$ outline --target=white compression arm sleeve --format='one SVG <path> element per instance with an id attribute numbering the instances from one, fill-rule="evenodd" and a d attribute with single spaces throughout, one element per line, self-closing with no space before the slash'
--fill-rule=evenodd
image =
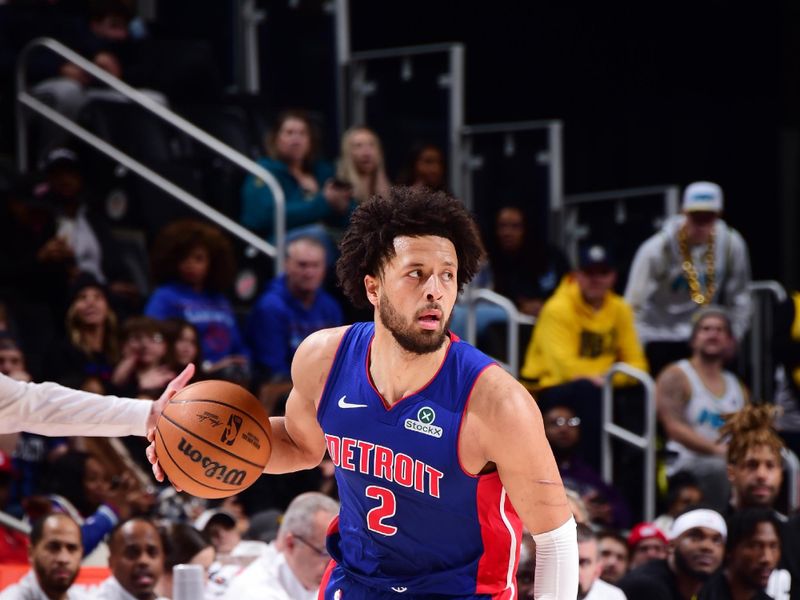
<path id="1" fill-rule="evenodd" d="M 536 544 L 536 562 L 534 586 L 534 597 L 538 600 L 573 600 L 577 597 L 578 585 L 579 563 L 576 527 L 576 522 L 572 516 L 564 524 L 554 530 L 532 536 Z"/>

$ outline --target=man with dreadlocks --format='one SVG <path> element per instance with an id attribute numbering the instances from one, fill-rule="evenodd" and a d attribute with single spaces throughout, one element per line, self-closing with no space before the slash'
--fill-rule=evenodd
<path id="1" fill-rule="evenodd" d="M 772 404 L 747 405 L 743 410 L 728 416 L 720 430 L 720 436 L 728 439 L 727 466 L 729 480 L 732 488 L 729 509 L 729 514 L 750 508 L 764 508 L 773 509 L 783 479 L 781 454 L 784 444 L 772 426 L 778 409 Z M 782 565 L 787 569 L 776 569 L 771 575 L 766 592 L 774 598 L 787 598 L 791 580 L 800 581 L 800 548 L 794 548 L 797 544 L 787 530 L 786 516 L 776 512 L 777 519 L 782 523 Z M 792 589 L 792 598 L 800 598 L 800 589 Z M 800 528 L 794 526 L 795 531 L 800 532 Z"/>

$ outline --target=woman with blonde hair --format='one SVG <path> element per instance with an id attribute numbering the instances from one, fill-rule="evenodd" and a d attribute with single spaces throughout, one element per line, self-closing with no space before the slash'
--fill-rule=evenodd
<path id="1" fill-rule="evenodd" d="M 384 196 L 388 195 L 390 183 L 386 174 L 383 150 L 380 140 L 375 132 L 366 126 L 355 126 L 347 130 L 342 137 L 341 156 L 337 171 L 337 178 L 352 185 L 353 191 L 352 195 L 359 204 L 375 194 Z"/>

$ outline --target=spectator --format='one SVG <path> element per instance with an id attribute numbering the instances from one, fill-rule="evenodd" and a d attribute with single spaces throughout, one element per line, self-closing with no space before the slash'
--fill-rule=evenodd
<path id="1" fill-rule="evenodd" d="M 732 600 L 736 599 L 763 600 L 781 597 L 768 593 L 767 586 L 780 558 L 780 524 L 774 512 L 766 509 L 746 509 L 732 514 L 727 521 L 728 534 L 724 567 L 710 578 L 706 583 L 698 596 L 699 600 Z"/>
<path id="2" fill-rule="evenodd" d="M 524 211 L 518 206 L 508 205 L 503 207 L 497 212 L 493 234 L 488 237 L 487 249 L 494 291 L 513 300 L 520 312 L 537 317 L 546 300 L 553 294 L 564 275 L 568 273 L 569 267 L 566 257 L 558 248 L 548 245 L 531 231 Z"/>
<path id="3" fill-rule="evenodd" d="M 119 357 L 117 317 L 109 305 L 105 287 L 91 273 L 81 273 L 72 285 L 70 301 L 66 316 L 66 337 L 55 344 L 46 361 L 47 378 L 66 386 L 104 395 L 115 391 L 111 383 L 112 374 Z"/>
<path id="4" fill-rule="evenodd" d="M 630 560 L 629 569 L 634 569 L 652 560 L 661 560 L 667 558 L 668 542 L 666 535 L 659 529 L 651 523 L 638 523 L 631 531 L 628 537 L 628 544 L 630 551 Z"/>
<path id="5" fill-rule="evenodd" d="M 800 524 L 794 517 L 787 522 L 786 518 L 774 508 L 783 480 L 783 465 L 782 452 L 785 446 L 773 427 L 777 409 L 772 405 L 748 405 L 742 410 L 728 417 L 720 432 L 729 438 L 728 455 L 728 475 L 732 490 L 728 511 L 730 515 L 748 508 L 772 509 L 783 528 L 781 538 L 784 569 L 776 569 L 769 581 L 770 595 L 789 588 L 792 580 L 800 582 L 800 549 L 797 544 L 796 533 Z M 794 585 L 792 591 L 792 598 L 800 597 L 800 586 Z"/>
<path id="6" fill-rule="evenodd" d="M 31 377 L 27 370 L 25 358 L 21 350 L 13 338 L 5 334 L 0 334 L 0 373 L 19 381 L 31 381 Z"/>
<path id="7" fill-rule="evenodd" d="M 605 527 L 624 528 L 629 526 L 631 521 L 630 511 L 623 497 L 618 491 L 608 484 L 584 461 L 580 457 L 578 451 L 581 433 L 581 420 L 570 407 L 560 405 L 552 405 L 543 412 L 545 434 L 553 451 L 564 485 L 577 491 L 581 496 L 588 510 L 590 519 L 593 524 Z"/>
<path id="8" fill-rule="evenodd" d="M 52 463 L 47 475 L 43 489 L 47 497 L 32 497 L 27 504 L 28 514 L 35 518 L 41 514 L 53 511 L 68 514 L 80 526 L 84 553 L 87 557 L 95 551 L 106 536 L 120 520 L 126 518 L 135 507 L 139 499 L 136 491 L 131 489 L 131 481 L 127 478 L 118 482 L 112 487 L 112 480 L 103 463 L 94 456 L 84 452 L 70 451 Z M 104 555 L 105 549 L 101 547 L 96 555 L 86 561 L 95 565 Z"/>
<path id="9" fill-rule="evenodd" d="M 287 394 L 291 388 L 290 367 L 296 349 L 307 336 L 318 330 L 342 325 L 344 321 L 342 310 L 336 300 L 322 288 L 326 269 L 325 247 L 313 237 L 304 236 L 293 239 L 288 245 L 286 251 L 285 273 L 272 281 L 269 287 L 258 300 L 250 315 L 247 326 L 248 339 L 253 352 L 253 359 L 261 375 L 259 379 L 271 385 L 284 387 L 276 393 L 263 388 L 269 399 L 266 405 L 269 414 L 273 414 L 273 407 L 280 394 Z"/>
<path id="10" fill-rule="evenodd" d="M 125 322 L 122 328 L 122 358 L 114 370 L 111 382 L 127 397 L 156 399 L 165 385 L 176 375 L 167 364 L 167 344 L 161 322 L 148 317 L 132 317 Z"/>
<path id="11" fill-rule="evenodd" d="M 631 309 L 623 299 L 612 291 L 617 276 L 609 251 L 600 244 L 588 244 L 581 249 L 579 267 L 575 273 L 564 278 L 553 296 L 542 307 L 520 374 L 536 392 L 537 401 L 543 409 L 555 403 L 573 406 L 576 413 L 587 426 L 584 430 L 584 458 L 599 469 L 601 408 L 601 390 L 606 372 L 616 362 L 623 362 L 638 369 L 647 370 L 646 361 L 635 331 Z M 626 379 L 617 375 L 614 380 L 615 384 L 626 383 Z"/>
<path id="12" fill-rule="evenodd" d="M 776 410 L 773 405 L 748 405 L 743 409 L 729 416 L 720 430 L 721 434 L 729 439 L 727 451 L 728 475 L 731 485 L 730 508 L 734 511 L 752 507 L 773 508 L 783 480 L 781 453 L 784 447 L 783 442 L 772 427 Z"/>
<path id="13" fill-rule="evenodd" d="M 344 227 L 354 206 L 351 197 L 352 188 L 338 185 L 333 180 L 333 168 L 327 163 L 317 160 L 318 146 L 315 131 L 307 114 L 299 110 L 286 110 L 279 115 L 266 140 L 268 158 L 259 159 L 259 164 L 275 176 L 284 193 L 286 202 L 286 228 L 291 231 L 300 227 L 323 224 L 337 228 Z M 275 202 L 271 190 L 265 183 L 251 174 L 246 180 L 242 189 L 242 224 L 268 238 L 274 236 L 274 211 Z M 316 235 L 324 235 L 322 228 L 315 228 Z"/>
<path id="14" fill-rule="evenodd" d="M 724 369 L 724 362 L 734 341 L 730 321 L 725 311 L 718 307 L 708 306 L 699 310 L 694 316 L 694 323 L 690 340 L 692 354 L 690 359 L 684 359 L 664 369 L 658 377 L 656 384 L 656 403 L 659 419 L 668 438 L 666 448 L 676 456 L 668 462 L 668 475 L 684 470 L 696 475 L 706 503 L 718 510 L 724 510 L 730 491 L 726 469 L 727 444 L 720 441 L 720 428 L 724 421 L 723 416 L 741 410 L 747 401 L 747 392 L 734 374 Z"/>
<path id="15" fill-rule="evenodd" d="M 283 517 L 276 542 L 276 547 L 279 553 L 276 557 L 265 555 L 255 561 L 231 583 L 225 598 L 231 600 L 311 600 L 317 597 L 317 592 L 330 559 L 325 546 L 326 531 L 331 521 L 338 513 L 338 503 L 328 497 L 316 492 L 303 493 L 293 500 Z"/>
<path id="16" fill-rule="evenodd" d="M 249 369 L 248 352 L 241 338 L 233 309 L 225 293 L 231 286 L 235 269 L 233 251 L 230 242 L 217 227 L 194 220 L 187 219 L 172 223 L 164 228 L 156 239 L 152 253 L 152 270 L 159 287 L 154 291 L 145 308 L 145 314 L 156 319 L 180 318 L 194 325 L 200 336 L 200 344 L 204 360 L 203 369 L 205 375 L 249 383 Z"/>
<path id="17" fill-rule="evenodd" d="M 342 138 L 341 155 L 337 171 L 337 178 L 341 181 L 349 183 L 352 187 L 353 196 L 358 203 L 362 202 L 376 194 L 384 196 L 388 196 L 390 184 L 385 169 L 384 156 L 380 140 L 375 132 L 367 127 L 358 126 L 347 129 Z"/>
<path id="18" fill-rule="evenodd" d="M 628 570 L 630 556 L 627 541 L 622 535 L 614 531 L 606 530 L 598 533 L 598 537 L 599 559 L 602 566 L 600 577 L 608 583 L 616 585 Z"/>
<path id="19" fill-rule="evenodd" d="M 702 504 L 703 500 L 703 495 L 695 476 L 686 471 L 679 471 L 670 477 L 667 483 L 668 491 L 665 502 L 666 512 L 655 519 L 654 525 L 664 532 L 670 531 L 675 517 L 690 506 Z"/>
<path id="20" fill-rule="evenodd" d="M 108 564 L 112 575 L 97 588 L 94 596 L 95 600 L 114 600 L 127 599 L 131 596 L 137 600 L 156 600 L 156 587 L 163 574 L 165 557 L 161 539 L 157 528 L 150 520 L 140 517 L 136 517 L 118 525 L 109 537 L 109 553 Z"/>
<path id="21" fill-rule="evenodd" d="M 82 553 L 80 530 L 74 520 L 64 514 L 53 514 L 37 520 L 32 527 L 31 534 L 30 563 L 32 568 L 22 580 L 0 592 L 0 600 L 27 600 L 31 599 L 66 600 L 79 600 L 86 597 L 72 586 L 78 574 Z"/>
<path id="22" fill-rule="evenodd" d="M 591 600 L 624 600 L 625 596 L 619 588 L 604 581 L 600 577 L 602 566 L 599 559 L 597 536 L 591 528 L 584 524 L 579 524 L 577 529 L 579 560 L 579 579 L 578 600 L 586 599 Z"/>
<path id="23" fill-rule="evenodd" d="M 666 559 L 650 561 L 631 571 L 619 581 L 619 585 L 628 598 L 635 599 L 662 600 L 691 600 L 696 597 L 703 585 L 722 563 L 727 530 L 725 522 L 721 515 L 713 510 L 701 508 L 692 508 L 676 518 L 670 536 L 670 551 Z"/>
<path id="24" fill-rule="evenodd" d="M 201 531 L 204 538 L 213 546 L 216 556 L 208 571 L 209 575 L 209 583 L 206 593 L 207 598 L 220 598 L 224 596 L 232 581 L 250 564 L 259 557 L 267 553 L 275 554 L 266 543 L 252 540 L 243 540 L 236 517 L 231 513 L 223 509 L 208 509 L 194 522 L 197 529 Z"/>
<path id="25" fill-rule="evenodd" d="M 72 283 L 79 272 L 91 273 L 99 282 L 107 285 L 114 301 L 125 302 L 130 311 L 139 307 L 139 293 L 118 249 L 118 245 L 110 234 L 110 225 L 93 207 L 78 154 L 69 148 L 57 148 L 48 153 L 44 165 L 45 181 L 34 189 L 34 194 L 53 207 L 55 220 L 51 239 L 39 250 L 40 259 L 58 268 L 68 284 Z"/>
<path id="26" fill-rule="evenodd" d="M 141 50 L 131 38 L 128 28 L 133 16 L 130 3 L 124 0 L 95 0 L 88 3 L 90 9 L 87 21 L 72 26 L 62 41 L 102 69 L 134 86 L 146 86 L 152 78 L 142 56 Z M 105 86 L 97 88 L 93 77 L 73 63 L 65 62 L 60 57 L 47 62 L 40 61 L 37 76 L 47 78 L 35 86 L 34 91 L 42 100 L 70 119 L 75 120 L 81 109 L 93 98 L 119 101 L 127 101 L 121 94 Z M 62 143 L 66 138 L 65 131 L 48 123 L 45 125 L 42 138 L 53 143 Z M 166 104 L 166 99 L 161 93 L 148 89 L 139 89 L 158 103 Z"/>
<path id="27" fill-rule="evenodd" d="M 11 486 L 16 474 L 11 461 L 11 457 L 0 449 L 0 564 L 26 564 L 28 560 L 28 554 L 29 542 L 28 537 L 20 528 L 16 528 L 9 525 L 15 520 L 13 516 L 5 512 L 10 500 Z M 20 520 L 19 525 L 23 525 Z"/>
<path id="28" fill-rule="evenodd" d="M 179 564 L 193 564 L 202 565 L 206 579 L 209 573 L 209 569 L 215 558 L 215 550 L 193 526 L 183 523 L 167 523 L 160 529 L 162 547 L 164 551 L 164 568 L 163 573 L 156 586 L 156 595 L 162 598 L 173 598 L 173 568 Z"/>
<path id="29" fill-rule="evenodd" d="M 162 324 L 168 344 L 168 350 L 167 355 L 170 368 L 176 372 L 181 372 L 189 363 L 202 364 L 202 357 L 197 329 L 190 323 L 178 318 L 164 320 Z"/>
<path id="30" fill-rule="evenodd" d="M 723 195 L 720 186 L 709 182 L 694 182 L 685 189 L 682 202 L 683 214 L 667 220 L 663 229 L 642 244 L 634 257 L 625 294 L 635 313 L 637 330 L 644 346 L 652 374 L 656 377 L 664 366 L 687 356 L 687 344 L 692 332 L 692 316 L 697 309 L 712 303 L 724 306 L 730 313 L 734 338 L 739 342 L 749 327 L 751 313 L 749 253 L 742 237 L 719 217 L 723 207 Z"/>
<path id="31" fill-rule="evenodd" d="M 411 149 L 408 161 L 399 178 L 401 184 L 409 186 L 423 186 L 434 191 L 447 191 L 446 162 L 444 153 L 437 145 L 429 143 L 417 143 Z"/>

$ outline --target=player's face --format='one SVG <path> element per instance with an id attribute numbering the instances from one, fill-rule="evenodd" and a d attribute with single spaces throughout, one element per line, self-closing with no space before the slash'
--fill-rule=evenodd
<path id="1" fill-rule="evenodd" d="M 127 523 L 121 527 L 111 541 L 110 545 L 109 566 L 114 576 L 126 591 L 139 600 L 151 600 L 154 596 L 154 588 L 162 574 L 164 557 L 160 538 L 156 529 L 152 524 L 144 521 L 135 520 Z"/>
<path id="2" fill-rule="evenodd" d="M 28 551 L 39 584 L 49 597 L 60 597 L 69 589 L 77 575 L 82 556 L 81 533 L 75 522 L 63 515 L 51 515 L 44 525 L 42 539 Z"/>
<path id="3" fill-rule="evenodd" d="M 766 588 L 770 576 L 780 560 L 780 539 L 773 524 L 769 522 L 761 522 L 756 527 L 754 533 L 738 543 L 732 550 L 727 558 L 729 568 L 731 572 L 736 572 L 753 587 L 762 589 Z"/>
<path id="4" fill-rule="evenodd" d="M 686 574 L 699 579 L 707 578 L 718 569 L 722 562 L 725 542 L 723 536 L 716 530 L 704 527 L 695 527 L 682 534 L 676 541 L 674 546 L 675 562 L 678 569 Z"/>
<path id="5" fill-rule="evenodd" d="M 409 237 L 403 236 L 394 240 L 395 255 L 384 267 L 379 279 L 367 275 L 366 282 L 369 299 L 377 306 L 380 323 L 389 331 L 404 350 L 418 354 L 434 352 L 441 347 L 446 338 L 449 321 L 458 293 L 457 275 L 458 265 L 455 247 L 450 240 L 436 236 Z"/>
<path id="6" fill-rule="evenodd" d="M 600 562 L 602 567 L 601 577 L 604 581 L 614 584 L 624 576 L 628 569 L 628 564 L 629 558 L 627 545 L 623 544 L 617 539 L 610 537 L 604 537 L 599 543 Z"/>
<path id="7" fill-rule="evenodd" d="M 739 508 L 750 507 L 771 507 L 779 491 L 782 481 L 782 463 L 780 458 L 773 449 L 765 445 L 760 445 L 749 449 L 743 458 L 737 464 L 728 466 L 728 475 L 739 502 Z"/>

